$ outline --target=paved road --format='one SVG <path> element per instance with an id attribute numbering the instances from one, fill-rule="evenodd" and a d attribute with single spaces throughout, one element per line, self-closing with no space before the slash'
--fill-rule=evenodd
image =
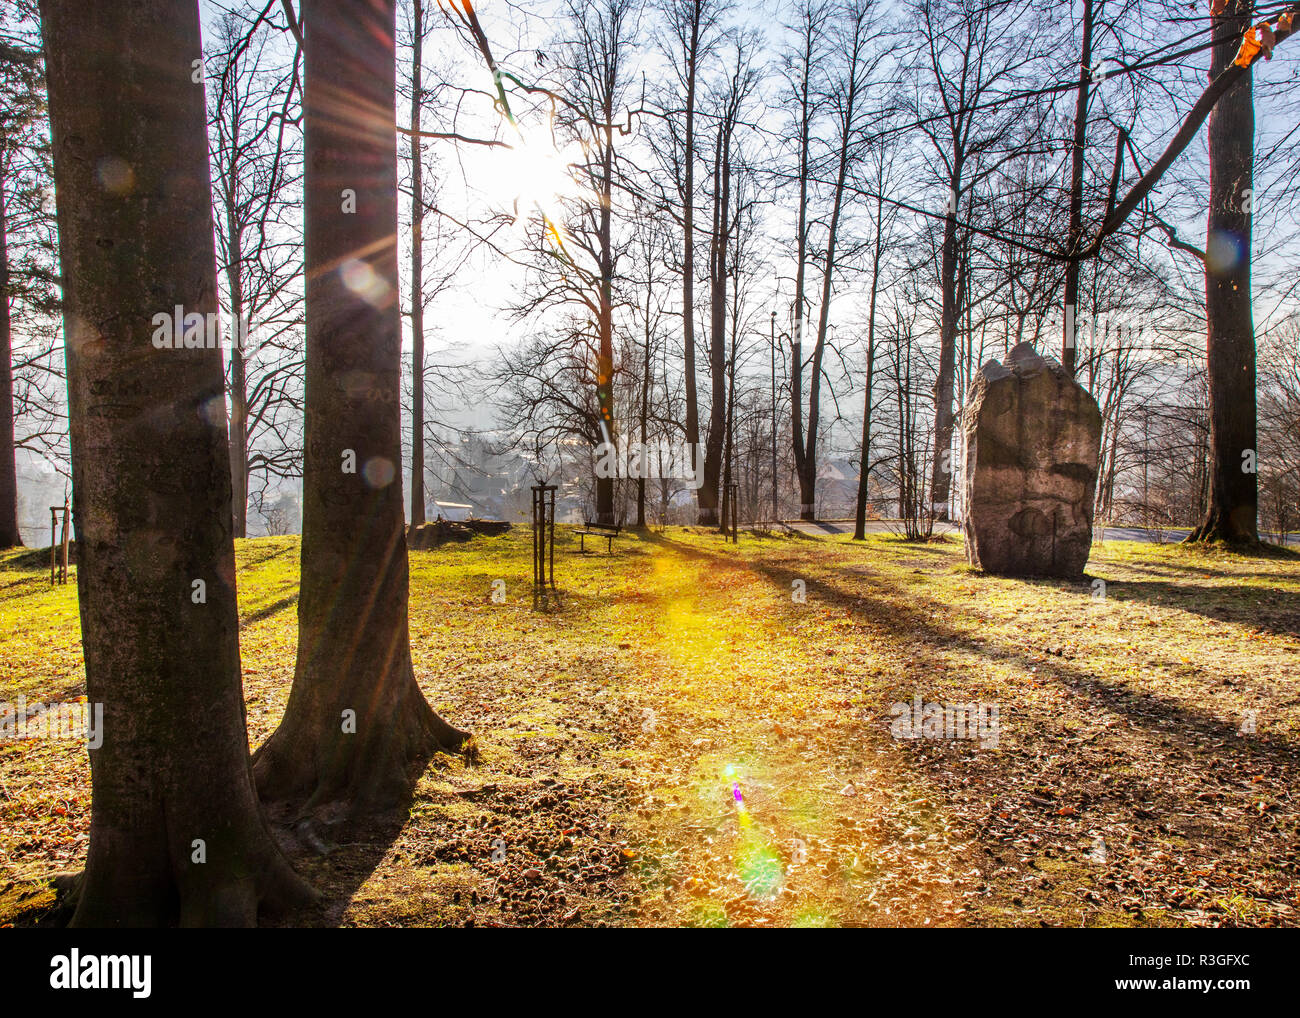
<path id="1" fill-rule="evenodd" d="M 824 536 L 848 533 L 852 534 L 854 530 L 854 520 L 826 520 L 813 523 L 801 521 L 789 521 L 785 524 L 793 529 L 811 536 Z M 903 533 L 903 523 L 899 520 L 869 520 L 866 524 L 866 532 L 871 533 Z M 959 527 L 946 523 L 935 523 L 935 533 L 959 532 Z"/>
<path id="2" fill-rule="evenodd" d="M 1117 527 L 1107 527 L 1099 536 L 1101 540 L 1137 541 L 1151 543 L 1180 541 L 1191 532 L 1187 529 L 1173 529 L 1165 530 Z M 798 521 L 790 521 L 785 525 L 811 536 L 823 536 L 850 533 L 854 530 L 854 520 L 826 520 L 813 523 Z M 873 520 L 867 522 L 866 529 L 868 533 L 903 533 L 903 528 L 901 520 Z M 935 533 L 955 533 L 961 530 L 954 524 L 936 523 Z M 1300 535 L 1293 534 L 1288 537 L 1289 544 L 1300 545 Z M 1280 540 L 1277 535 L 1261 534 L 1264 539 L 1276 542 Z"/>

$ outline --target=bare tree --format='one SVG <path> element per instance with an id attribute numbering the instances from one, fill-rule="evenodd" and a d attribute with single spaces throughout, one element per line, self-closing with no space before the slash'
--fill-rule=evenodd
<path id="1" fill-rule="evenodd" d="M 676 85 L 672 98 L 682 100 L 681 116 L 667 116 L 663 121 L 667 138 L 661 157 L 669 163 L 677 195 L 682 238 L 681 273 L 681 308 L 684 391 L 684 425 L 686 438 L 693 459 L 700 442 L 699 405 L 697 385 L 695 323 L 695 238 L 697 111 L 702 63 L 716 45 L 718 20 L 728 7 L 718 0 L 661 0 L 661 11 L 667 27 L 667 38 L 662 47 L 670 58 Z"/>
<path id="2" fill-rule="evenodd" d="M 818 321 L 810 367 L 807 427 L 802 427 L 802 408 L 797 402 L 794 408 L 795 432 L 795 457 L 799 478 L 802 520 L 816 519 L 817 450 L 821 413 L 820 398 L 825 354 L 837 271 L 842 219 L 844 215 L 849 174 L 862 157 L 866 122 L 865 95 L 874 62 L 870 47 L 875 35 L 873 20 L 875 8 L 874 0 L 850 0 L 837 10 L 833 23 L 832 44 L 843 63 L 837 66 L 829 83 L 825 103 L 834 129 L 835 147 L 835 169 L 824 248 L 819 251 L 822 271 Z M 792 366 L 795 379 L 802 377 L 803 365 L 797 358 Z"/>
<path id="3" fill-rule="evenodd" d="M 15 376 L 56 373 L 53 339 L 33 345 L 16 334 L 11 308 L 43 320 L 55 307 L 51 253 L 52 216 L 45 196 L 50 178 L 49 153 L 43 130 L 46 118 L 43 76 L 37 42 L 30 38 L 33 11 L 25 4 L 0 14 L 0 105 L 5 111 L 0 123 L 0 547 L 22 546 L 16 452 L 20 446 L 47 452 L 57 442 L 62 423 L 38 380 L 29 378 L 16 401 Z M 10 247 L 11 234 L 23 245 L 23 256 L 17 259 Z M 23 410 L 29 426 L 21 437 L 15 423 Z M 32 322 L 31 334 L 53 333 Z"/>
<path id="4" fill-rule="evenodd" d="M 792 436 L 797 476 L 802 490 L 805 482 L 807 441 L 804 436 L 802 385 L 803 371 L 802 343 L 806 311 L 805 299 L 807 266 L 809 257 L 809 217 L 810 181 L 815 169 L 812 149 L 815 125 L 822 109 L 814 76 L 827 44 L 825 37 L 832 6 L 825 0 L 798 0 L 794 8 L 795 47 L 784 58 L 786 79 L 794 91 L 797 103 L 795 121 L 797 140 L 797 188 L 794 294 L 791 311 L 792 355 L 790 380 Z M 815 514 L 815 505 L 810 504 L 801 491 L 800 518 L 811 519 Z"/>
<path id="5" fill-rule="evenodd" d="M 712 172 L 712 221 L 709 237 L 708 273 L 709 283 L 709 353 L 711 394 L 709 422 L 705 438 L 703 484 L 697 492 L 700 525 L 720 526 L 719 510 L 727 427 L 728 285 L 731 276 L 730 257 L 739 221 L 733 209 L 733 174 L 736 168 L 738 139 L 743 113 L 758 84 L 758 73 L 752 62 L 758 39 L 753 33 L 736 32 L 729 36 L 726 68 L 711 103 L 714 123 L 714 150 Z"/>
<path id="6" fill-rule="evenodd" d="M 947 195 L 939 271 L 941 302 L 938 369 L 936 377 L 933 459 L 929 486 L 937 519 L 948 518 L 951 486 L 950 454 L 954 422 L 953 409 L 957 334 L 963 310 L 959 302 L 960 258 L 959 218 L 964 198 L 992 168 L 990 155 L 998 149 L 1015 119 L 1014 104 L 985 108 L 1011 90 L 1021 70 L 1034 61 L 1037 42 L 1030 28 L 1029 8 L 1020 2 L 984 3 L 975 6 L 950 0 L 919 0 L 913 10 L 923 25 L 918 67 L 929 80 L 927 94 L 933 97 L 933 118 L 922 119 L 921 126 L 935 153 Z M 930 105 L 917 108 L 929 112 Z"/>
<path id="7" fill-rule="evenodd" d="M 294 205 L 301 178 L 297 120 L 300 49 L 294 48 L 288 58 L 278 52 L 279 33 L 267 25 L 227 12 L 216 20 L 216 50 L 209 85 L 211 104 L 209 135 L 215 198 L 219 269 L 223 277 L 230 332 L 228 375 L 234 528 L 236 538 L 246 537 L 251 476 L 283 478 L 299 473 L 301 452 L 296 433 L 302 385 L 300 243 L 287 217 Z"/>
<path id="8" fill-rule="evenodd" d="M 869 482 L 873 467 L 871 456 L 875 389 L 877 302 L 880 288 L 882 264 L 885 254 L 885 237 L 892 232 L 898 216 L 895 209 L 886 209 L 885 196 L 890 187 L 893 166 L 889 149 L 878 144 L 872 154 L 873 186 L 876 192 L 872 222 L 871 277 L 868 300 L 863 412 L 858 490 L 855 511 L 854 540 L 865 540 L 866 517 L 869 497 Z"/>

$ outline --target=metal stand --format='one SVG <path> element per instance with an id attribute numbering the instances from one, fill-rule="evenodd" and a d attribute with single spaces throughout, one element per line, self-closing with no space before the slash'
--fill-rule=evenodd
<path id="1" fill-rule="evenodd" d="M 738 544 L 738 512 L 739 482 L 734 482 L 729 485 L 728 502 L 728 515 L 730 519 L 730 531 L 729 535 L 732 543 Z"/>
<path id="2" fill-rule="evenodd" d="M 536 485 L 531 487 L 532 497 L 533 576 L 534 602 L 540 597 L 544 598 L 548 589 L 555 590 L 554 571 L 554 549 L 555 499 L 556 485 Z"/>
<path id="3" fill-rule="evenodd" d="M 66 497 L 63 506 L 51 506 L 51 585 L 66 584 L 68 579 L 70 524 L 70 505 Z M 55 543 L 61 517 L 62 526 L 61 537 Z"/>

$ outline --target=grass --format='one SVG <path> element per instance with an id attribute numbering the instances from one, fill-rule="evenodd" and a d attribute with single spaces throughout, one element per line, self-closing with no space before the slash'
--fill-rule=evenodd
<path id="1" fill-rule="evenodd" d="M 296 864 L 327 893 L 322 907 L 289 921 L 313 925 L 1297 925 L 1297 748 L 1300 705 L 1300 560 L 1121 542 L 1096 546 L 1083 583 L 986 577 L 965 564 L 957 538 L 913 545 L 883 534 L 866 540 L 744 536 L 737 547 L 708 532 L 677 529 L 619 537 L 613 554 L 577 555 L 576 538 L 557 533 L 558 598 L 533 608 L 529 534 L 518 531 L 411 555 L 411 632 L 417 676 L 434 706 L 477 737 L 481 761 L 436 760 L 421 777 L 409 814 L 361 832 L 337 832 L 328 855 L 297 849 Z M 0 742 L 0 923 L 39 924 L 54 899 L 49 877 L 81 866 L 90 816 L 86 749 L 65 741 Z M 69 700 L 84 695 L 75 584 L 51 589 L 39 556 L 0 555 L 0 700 Z M 238 543 L 242 655 L 251 744 L 261 743 L 281 716 L 293 673 L 298 540 L 280 537 Z M 997 746 L 967 739 L 892 738 L 891 706 L 922 701 L 997 706 Z M 505 580 L 505 603 L 491 599 L 495 579 Z"/>

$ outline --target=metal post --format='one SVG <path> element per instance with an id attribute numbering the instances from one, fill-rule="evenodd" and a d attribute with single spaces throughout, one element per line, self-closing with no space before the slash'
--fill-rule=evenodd
<path id="1" fill-rule="evenodd" d="M 538 585 L 539 581 L 538 560 L 538 489 L 534 487 L 530 489 L 531 503 L 531 526 L 533 582 L 534 590 Z"/>
<path id="2" fill-rule="evenodd" d="M 771 330 L 771 435 L 772 477 L 771 483 L 772 489 L 772 521 L 774 526 L 779 519 L 778 500 L 777 448 L 777 419 L 775 331 L 776 310 L 771 312 L 770 326 Z"/>
<path id="3" fill-rule="evenodd" d="M 554 565 L 555 485 L 536 485 L 531 487 L 532 501 L 533 557 L 533 584 L 535 597 L 548 587 L 555 590 Z"/>
<path id="4" fill-rule="evenodd" d="M 68 578 L 70 526 L 70 505 L 66 496 L 64 506 L 50 506 L 51 518 L 50 585 L 66 584 Z M 60 519 L 62 530 L 60 536 Z"/>
<path id="5" fill-rule="evenodd" d="M 66 584 L 68 579 L 70 526 L 70 504 L 66 494 L 62 514 L 61 547 L 60 560 L 60 583 Z"/>

